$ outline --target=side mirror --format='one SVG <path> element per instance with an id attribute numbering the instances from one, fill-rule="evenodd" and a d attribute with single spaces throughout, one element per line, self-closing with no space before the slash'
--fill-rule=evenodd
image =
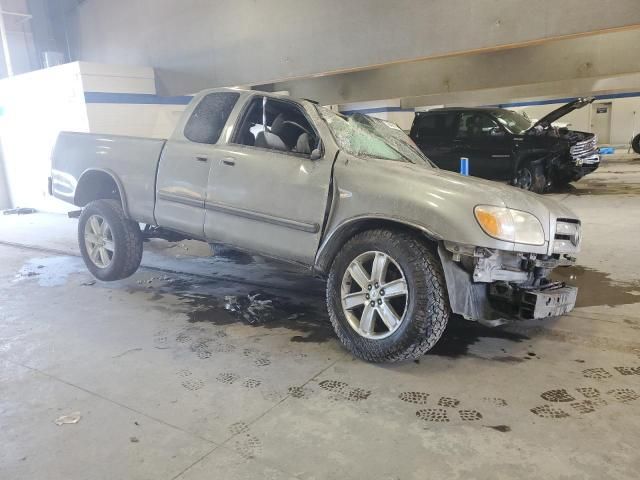
<path id="1" fill-rule="evenodd" d="M 500 127 L 496 126 L 492 128 L 490 132 L 490 135 L 495 136 L 500 136 L 504 135 L 504 132 Z"/>
<path id="2" fill-rule="evenodd" d="M 322 156 L 322 152 L 320 148 L 316 148 L 311 152 L 310 156 L 310 160 L 314 160 L 312 161 L 319 160 Z"/>

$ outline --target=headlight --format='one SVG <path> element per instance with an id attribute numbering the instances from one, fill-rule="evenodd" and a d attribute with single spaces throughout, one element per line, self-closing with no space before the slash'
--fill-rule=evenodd
<path id="1" fill-rule="evenodd" d="M 500 207 L 485 205 L 479 205 L 474 208 L 474 214 L 478 222 L 485 233 L 494 238 L 510 242 L 535 245 L 544 245 L 544 231 L 540 222 L 537 217 L 527 212 Z"/>

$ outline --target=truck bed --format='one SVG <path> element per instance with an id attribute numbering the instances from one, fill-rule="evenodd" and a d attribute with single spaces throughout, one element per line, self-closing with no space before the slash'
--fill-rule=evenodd
<path id="1" fill-rule="evenodd" d="M 83 206 L 78 196 L 77 187 L 84 175 L 106 173 L 113 177 L 118 185 L 128 216 L 144 223 L 154 223 L 155 181 L 160 156 L 166 140 L 138 137 L 68 132 L 61 132 L 52 153 L 51 193 L 56 197 L 79 206 Z"/>

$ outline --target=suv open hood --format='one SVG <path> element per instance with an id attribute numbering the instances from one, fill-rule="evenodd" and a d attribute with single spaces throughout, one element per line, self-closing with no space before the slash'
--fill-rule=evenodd
<path id="1" fill-rule="evenodd" d="M 571 111 L 579 109 L 592 103 L 595 99 L 595 97 L 581 97 L 554 110 L 537 121 L 532 127 L 533 128 L 540 126 L 546 128 L 554 122 L 571 112 Z"/>

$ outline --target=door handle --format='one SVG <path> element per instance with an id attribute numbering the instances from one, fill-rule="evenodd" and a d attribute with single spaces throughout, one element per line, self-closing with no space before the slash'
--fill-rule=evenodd
<path id="1" fill-rule="evenodd" d="M 194 158 L 198 161 L 202 162 L 206 162 L 208 161 L 208 157 L 204 156 L 197 156 Z"/>
<path id="2" fill-rule="evenodd" d="M 223 164 L 229 166 L 234 166 L 235 164 L 235 159 L 231 157 L 227 157 L 223 158 Z"/>

